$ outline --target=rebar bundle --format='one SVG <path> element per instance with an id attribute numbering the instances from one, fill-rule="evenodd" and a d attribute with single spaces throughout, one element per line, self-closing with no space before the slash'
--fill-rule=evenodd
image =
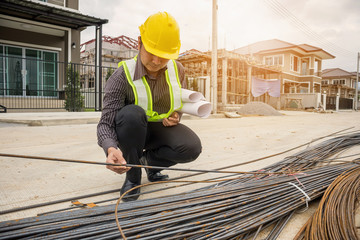
<path id="1" fill-rule="evenodd" d="M 319 167 L 319 163 L 331 163 L 330 157 L 360 143 L 360 133 L 354 133 L 333 138 L 308 148 L 262 170 L 268 172 L 283 172 L 283 174 L 269 175 L 239 174 L 231 179 L 216 180 L 216 184 L 185 193 L 156 198 L 86 209 L 58 213 L 0 223 L 0 239 L 35 239 L 39 238 L 54 239 L 79 239 L 172 239 L 251 239 L 263 228 L 275 223 L 275 227 L 267 239 L 275 239 L 296 209 L 307 206 L 308 202 L 321 196 L 327 188 L 340 174 L 359 165 L 357 161 L 338 164 L 329 164 Z"/>
<path id="2" fill-rule="evenodd" d="M 295 238 L 295 240 L 300 240 L 304 239 L 308 240 L 325 239 L 338 239 L 351 240 L 360 239 L 360 236 L 357 235 L 357 231 L 355 223 L 355 210 L 360 201 L 360 166 L 359 166 L 344 173 L 335 179 L 333 183 L 328 188 L 324 194 L 317 210 L 315 213 L 303 227 L 299 232 Z"/>

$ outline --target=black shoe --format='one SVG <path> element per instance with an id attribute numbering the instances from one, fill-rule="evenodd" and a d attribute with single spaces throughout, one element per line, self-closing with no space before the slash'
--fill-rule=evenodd
<path id="1" fill-rule="evenodd" d="M 151 182 L 164 181 L 168 180 L 170 176 L 162 174 L 160 171 L 156 171 L 149 169 L 149 171 L 147 173 L 148 180 Z"/>
<path id="2" fill-rule="evenodd" d="M 145 167 L 146 174 L 147 172 L 147 177 L 150 182 L 165 181 L 169 179 L 169 176 L 167 175 L 165 175 L 160 172 L 161 170 L 146 168 Z M 142 156 L 139 160 L 141 165 L 144 165 L 149 166 L 149 165 L 145 156 Z"/>
<path id="3" fill-rule="evenodd" d="M 139 197 L 139 195 L 136 195 L 140 193 L 140 188 L 137 188 L 126 194 L 122 199 L 124 202 L 133 201 L 137 200 Z M 134 187 L 135 187 L 141 184 L 134 183 L 129 180 L 126 178 L 124 183 L 121 189 L 120 194 L 121 195 Z M 134 195 L 136 196 L 131 196 Z"/>

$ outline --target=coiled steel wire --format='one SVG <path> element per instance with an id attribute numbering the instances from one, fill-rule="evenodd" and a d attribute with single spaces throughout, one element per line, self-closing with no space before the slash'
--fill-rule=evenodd
<path id="1" fill-rule="evenodd" d="M 337 177 L 325 192 L 319 204 L 318 208 L 314 214 L 298 233 L 294 239 L 297 240 L 338 239 L 351 240 L 360 239 L 360 236 L 357 235 L 357 231 L 355 223 L 355 216 L 354 216 L 356 208 L 360 201 L 360 166 L 358 166 L 349 170 Z"/>

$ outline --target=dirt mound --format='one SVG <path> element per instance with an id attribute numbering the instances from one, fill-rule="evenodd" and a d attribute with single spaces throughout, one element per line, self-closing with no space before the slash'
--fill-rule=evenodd
<path id="1" fill-rule="evenodd" d="M 237 113 L 241 115 L 251 115 L 270 116 L 281 116 L 282 114 L 280 113 L 271 106 L 262 102 L 251 102 L 246 104 L 237 112 Z"/>

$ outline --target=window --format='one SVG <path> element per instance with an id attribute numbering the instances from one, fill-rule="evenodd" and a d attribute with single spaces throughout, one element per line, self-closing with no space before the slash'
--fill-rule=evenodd
<path id="1" fill-rule="evenodd" d="M 265 65 L 273 65 L 273 58 L 271 57 L 265 57 Z"/>
<path id="2" fill-rule="evenodd" d="M 327 80 L 322 80 L 321 83 L 321 85 L 328 85 L 329 83 L 329 81 Z"/>
<path id="3" fill-rule="evenodd" d="M 281 55 L 276 55 L 272 56 L 268 56 L 264 57 L 264 64 L 267 65 L 283 65 L 283 56 Z"/>
<path id="4" fill-rule="evenodd" d="M 296 56 L 292 55 L 291 54 L 290 68 L 292 71 L 299 72 L 300 70 L 300 58 Z"/>
<path id="5" fill-rule="evenodd" d="M 338 80 L 333 80 L 333 84 L 336 85 L 345 85 L 345 80 L 343 79 L 336 79 Z"/>
<path id="6" fill-rule="evenodd" d="M 54 52 L 18 47 L 12 46 L 0 45 L 0 95 L 13 96 L 50 96 L 54 97 L 57 96 L 58 74 L 58 62 L 57 64 L 58 53 Z"/>
<path id="7" fill-rule="evenodd" d="M 308 93 L 308 87 L 300 87 L 300 93 Z"/>
<path id="8" fill-rule="evenodd" d="M 274 65 L 283 65 L 283 60 L 282 55 L 276 55 L 278 56 L 274 56 Z"/>

